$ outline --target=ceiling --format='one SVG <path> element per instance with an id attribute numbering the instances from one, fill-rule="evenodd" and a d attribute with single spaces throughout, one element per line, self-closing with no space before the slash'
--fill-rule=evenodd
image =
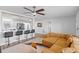
<path id="1" fill-rule="evenodd" d="M 79 8 L 78 6 L 37 6 L 36 8 L 37 10 L 42 8 L 46 10 L 42 13 L 45 13 L 45 16 L 37 15 L 36 18 L 39 19 L 50 19 L 60 17 L 68 16 L 72 16 L 76 15 Z M 23 6 L 0 6 L 1 11 L 2 10 L 5 10 L 17 13 L 22 14 L 27 16 L 31 16 L 31 14 L 28 14 L 24 13 L 29 11 L 27 10 L 25 10 L 24 11 Z M 32 9 L 32 6 L 26 6 L 27 8 Z"/>

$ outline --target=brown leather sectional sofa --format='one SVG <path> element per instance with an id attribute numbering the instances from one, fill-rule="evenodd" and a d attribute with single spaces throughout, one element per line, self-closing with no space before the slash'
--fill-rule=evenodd
<path id="1" fill-rule="evenodd" d="M 64 48 L 71 48 L 72 46 L 73 40 L 72 42 L 73 38 L 72 40 L 73 35 L 66 34 L 56 33 L 49 33 L 43 36 L 42 44 L 44 44 L 42 45 L 49 47 L 42 50 L 43 53 L 53 53 L 51 52 L 58 53 L 62 53 Z M 73 50 L 73 52 L 74 52 L 74 51 Z"/>

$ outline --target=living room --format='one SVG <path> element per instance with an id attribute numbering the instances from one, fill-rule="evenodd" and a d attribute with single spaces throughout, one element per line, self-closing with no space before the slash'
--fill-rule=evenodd
<path id="1" fill-rule="evenodd" d="M 79 20 L 78 21 L 79 17 L 79 7 L 77 6 L 11 6 L 13 7 L 9 6 L 0 6 L 0 26 L 1 24 L 0 29 L 1 27 L 0 32 L 0 40 L 1 52 L 4 53 L 54 53 L 52 52 L 57 53 L 66 53 L 64 52 L 72 53 L 77 52 L 77 53 L 79 52 L 78 48 L 79 46 L 78 46 L 79 26 L 79 22 L 78 24 Z M 58 46 L 56 46 L 51 49 L 50 47 L 51 45 L 53 46 L 56 42 L 52 43 L 49 41 L 52 41 L 53 42 L 55 38 L 56 39 L 60 39 L 61 36 L 62 37 L 67 36 L 69 35 L 68 39 L 69 38 L 71 37 L 69 36 L 73 36 L 74 40 L 72 39 L 67 42 L 66 43 L 70 46 L 64 46 L 66 47 L 62 48 Z M 74 45 L 77 44 L 76 46 L 72 47 L 70 47 L 71 42 L 72 40 L 76 42 L 77 43 L 74 43 Z M 52 36 L 59 36 L 58 37 L 58 38 L 56 37 L 56 38 Z M 60 42 L 59 42 L 60 44 L 63 40 L 61 39 L 62 41 Z M 47 41 L 42 41 L 45 40 Z M 64 45 L 63 43 L 62 45 Z M 76 38 L 76 41 L 75 40 Z"/>

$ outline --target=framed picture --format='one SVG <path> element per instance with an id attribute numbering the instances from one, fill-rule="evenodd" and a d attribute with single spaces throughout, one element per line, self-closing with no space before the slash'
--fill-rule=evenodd
<path id="1" fill-rule="evenodd" d="M 24 30 L 25 28 L 24 29 L 24 24 L 22 23 L 17 23 L 17 30 Z"/>
<path id="2" fill-rule="evenodd" d="M 37 23 L 37 27 L 42 27 L 42 23 Z"/>

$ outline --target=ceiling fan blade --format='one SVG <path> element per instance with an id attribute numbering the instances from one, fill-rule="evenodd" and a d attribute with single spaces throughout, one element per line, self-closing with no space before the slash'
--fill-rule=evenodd
<path id="1" fill-rule="evenodd" d="M 33 12 L 24 12 L 24 14 L 31 14 Z"/>
<path id="2" fill-rule="evenodd" d="M 43 10 L 45 9 L 40 9 L 35 12 L 38 12 L 45 11 Z"/>
<path id="3" fill-rule="evenodd" d="M 24 9 L 29 10 L 31 12 L 33 12 L 31 9 L 24 7 Z"/>
<path id="4" fill-rule="evenodd" d="M 44 13 L 43 13 L 38 13 L 36 14 L 45 15 Z"/>

